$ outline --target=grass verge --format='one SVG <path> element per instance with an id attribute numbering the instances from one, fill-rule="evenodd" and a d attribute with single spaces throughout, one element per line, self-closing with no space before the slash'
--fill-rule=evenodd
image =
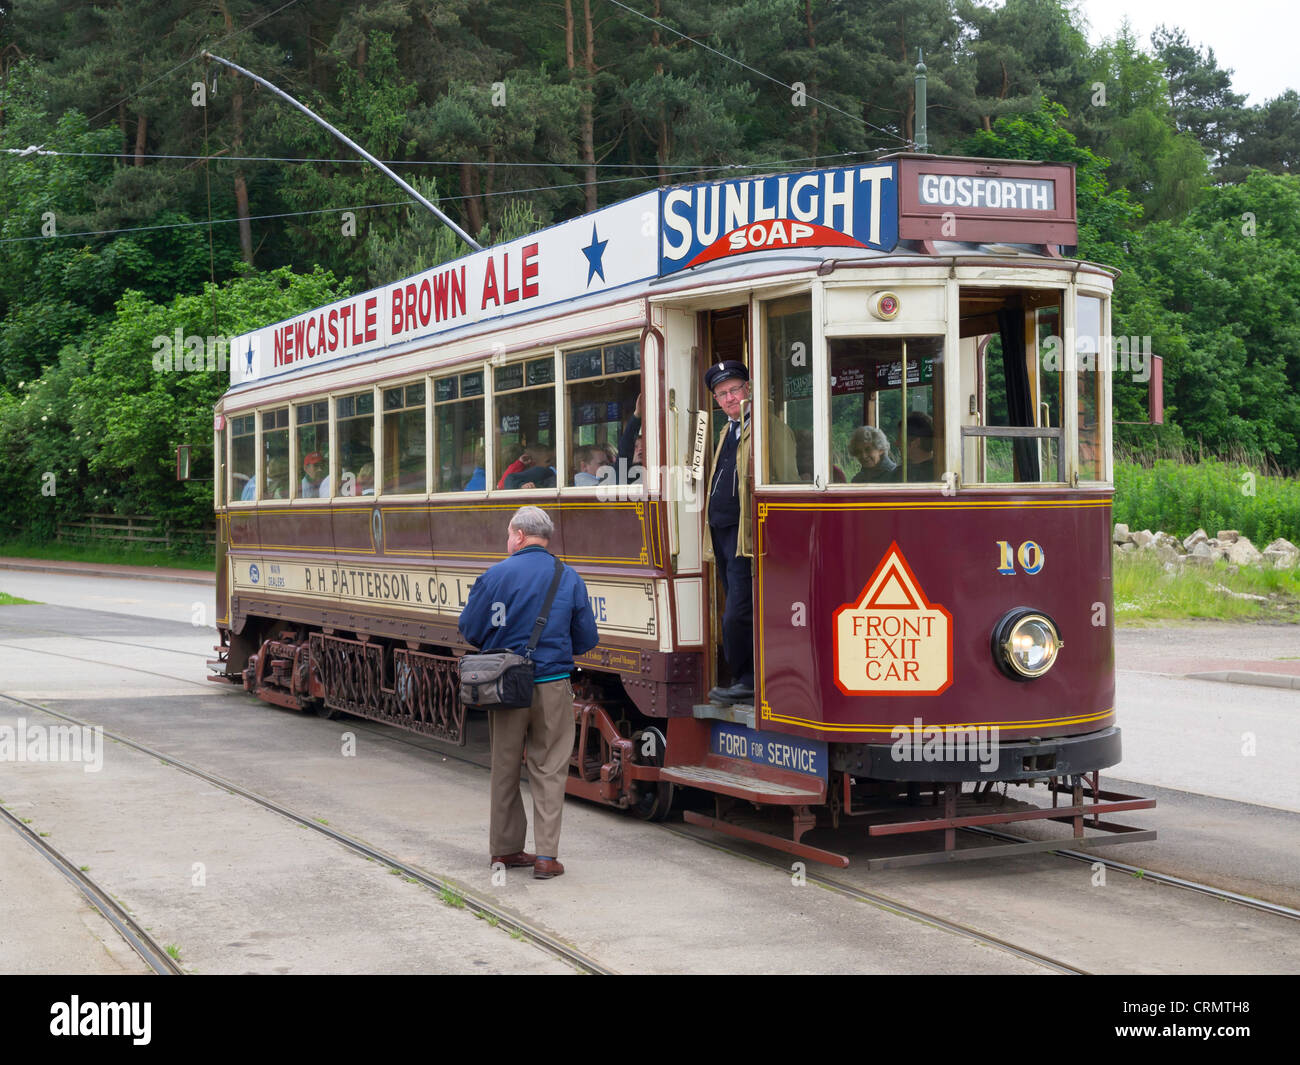
<path id="1" fill-rule="evenodd" d="M 13 596 L 0 592 L 0 606 L 15 605 L 39 605 L 37 602 Z"/>
<path id="2" fill-rule="evenodd" d="M 1300 568 L 1285 570 L 1240 567 L 1234 574 L 1223 561 L 1206 567 L 1184 565 L 1177 573 L 1166 572 L 1162 564 L 1154 558 L 1133 558 L 1116 556 L 1114 567 L 1114 602 L 1116 621 L 1121 622 L 1178 619 L 1208 619 L 1300 623 Z"/>
<path id="3" fill-rule="evenodd" d="M 210 553 L 199 554 L 171 553 L 75 544 L 51 543 L 36 543 L 20 540 L 0 542 L 0 557 L 9 557 L 78 562 L 97 565 L 119 565 L 187 569 L 212 571 L 216 565 L 214 555 Z"/>

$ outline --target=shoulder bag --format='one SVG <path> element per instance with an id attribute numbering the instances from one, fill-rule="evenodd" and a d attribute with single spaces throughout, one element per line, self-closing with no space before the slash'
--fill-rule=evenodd
<path id="1" fill-rule="evenodd" d="M 563 563 L 556 557 L 554 574 L 541 613 L 535 622 L 526 651 L 522 656 L 508 651 L 464 655 L 460 660 L 460 679 L 459 698 L 462 703 L 486 710 L 512 709 L 530 706 L 533 698 L 535 664 L 532 659 L 547 621 L 564 569 Z"/>

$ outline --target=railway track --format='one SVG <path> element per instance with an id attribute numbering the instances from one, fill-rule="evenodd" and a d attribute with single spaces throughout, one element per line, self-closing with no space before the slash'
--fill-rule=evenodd
<path id="1" fill-rule="evenodd" d="M 828 890 L 990 947 L 1062 974 L 1087 974 L 1087 970 L 882 894 L 813 872 L 804 873 L 807 881 Z M 438 892 L 450 886 L 443 881 L 242 787 L 136 742 L 105 731 L 105 735 L 211 783 L 238 794 L 333 839 L 357 852 L 385 863 Z M 1042 853 L 1055 854 L 1068 861 L 1102 862 L 1107 868 L 1288 919 L 1300 919 L 1299 910 L 1209 885 L 1131 866 L 1110 858 L 1069 850 L 1064 840 L 1061 849 Z M 498 908 L 489 901 L 463 892 L 466 901 L 581 969 L 593 973 L 610 973 L 605 966 Z M 409 739 L 386 727 L 357 719 L 352 727 L 376 736 L 486 769 L 488 764 L 450 749 Z M 788 868 L 779 860 L 761 858 L 670 825 L 660 825 L 660 829 L 714 850 L 771 866 L 788 875 Z M 37 654 L 45 654 L 170 679 L 213 691 L 207 682 L 141 668 L 32 648 L 17 648 Z M 0 692 L 0 697 L 83 726 L 90 723 Z M 1021 837 L 989 829 L 971 829 L 978 834 L 1010 842 L 1021 842 Z M 99 641 L 156 651 L 151 645 L 112 640 Z"/>
<path id="2" fill-rule="evenodd" d="M 73 884 L 92 907 L 103 915 L 156 975 L 183 975 L 183 971 L 175 961 L 115 899 L 21 819 L 8 810 L 0 806 L 0 818 Z"/>
<path id="3" fill-rule="evenodd" d="M 211 773 L 122 735 L 103 729 L 105 737 L 254 803 L 316 833 L 327 837 L 356 853 L 381 863 L 436 893 L 453 893 L 464 899 L 466 906 L 494 919 L 509 932 L 516 932 L 531 942 L 582 971 L 594 975 L 615 975 L 615 971 L 590 956 L 458 883 L 435 876 L 365 843 L 227 779 Z M 84 720 L 5 693 L 0 693 L 2 699 L 82 727 L 100 727 Z M 91 883 L 63 858 L 62 870 L 74 872 L 86 883 Z M 99 889 L 95 890 L 129 920 L 129 916 Z M 24 830 L 28 828 L 5 810 L 7 817 Z"/>

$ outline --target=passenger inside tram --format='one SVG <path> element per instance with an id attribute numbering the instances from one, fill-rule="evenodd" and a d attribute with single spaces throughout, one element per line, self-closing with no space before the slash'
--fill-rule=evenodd
<path id="1" fill-rule="evenodd" d="M 856 428 L 848 442 L 848 452 L 859 464 L 860 468 L 852 479 L 854 483 L 871 483 L 891 480 L 899 465 L 890 458 L 890 443 L 884 432 L 876 427 L 867 425 Z"/>
<path id="2" fill-rule="evenodd" d="M 557 479 L 554 464 L 555 448 L 545 444 L 532 444 L 528 450 L 534 461 L 533 465 L 526 469 L 507 476 L 505 482 L 505 489 L 527 489 L 556 487 Z"/>

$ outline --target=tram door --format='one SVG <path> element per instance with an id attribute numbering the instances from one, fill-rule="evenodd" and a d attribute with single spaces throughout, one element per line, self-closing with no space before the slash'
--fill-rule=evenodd
<path id="1" fill-rule="evenodd" d="M 711 481 L 713 452 L 727 418 L 703 384 L 703 375 L 708 367 L 722 361 L 739 361 L 751 370 L 748 320 L 749 310 L 747 305 L 702 312 L 699 317 L 700 334 L 703 340 L 706 357 L 700 372 L 701 400 L 705 410 L 711 411 L 707 469 Z M 722 649 L 722 621 L 725 608 L 725 591 L 721 572 L 715 563 L 712 571 L 710 624 L 712 653 L 710 661 L 710 686 L 731 683 L 736 679 L 729 675 L 725 656 Z M 707 493 L 712 484 L 707 482 L 703 489 Z M 706 538 L 710 535 L 707 525 L 703 531 Z"/>

